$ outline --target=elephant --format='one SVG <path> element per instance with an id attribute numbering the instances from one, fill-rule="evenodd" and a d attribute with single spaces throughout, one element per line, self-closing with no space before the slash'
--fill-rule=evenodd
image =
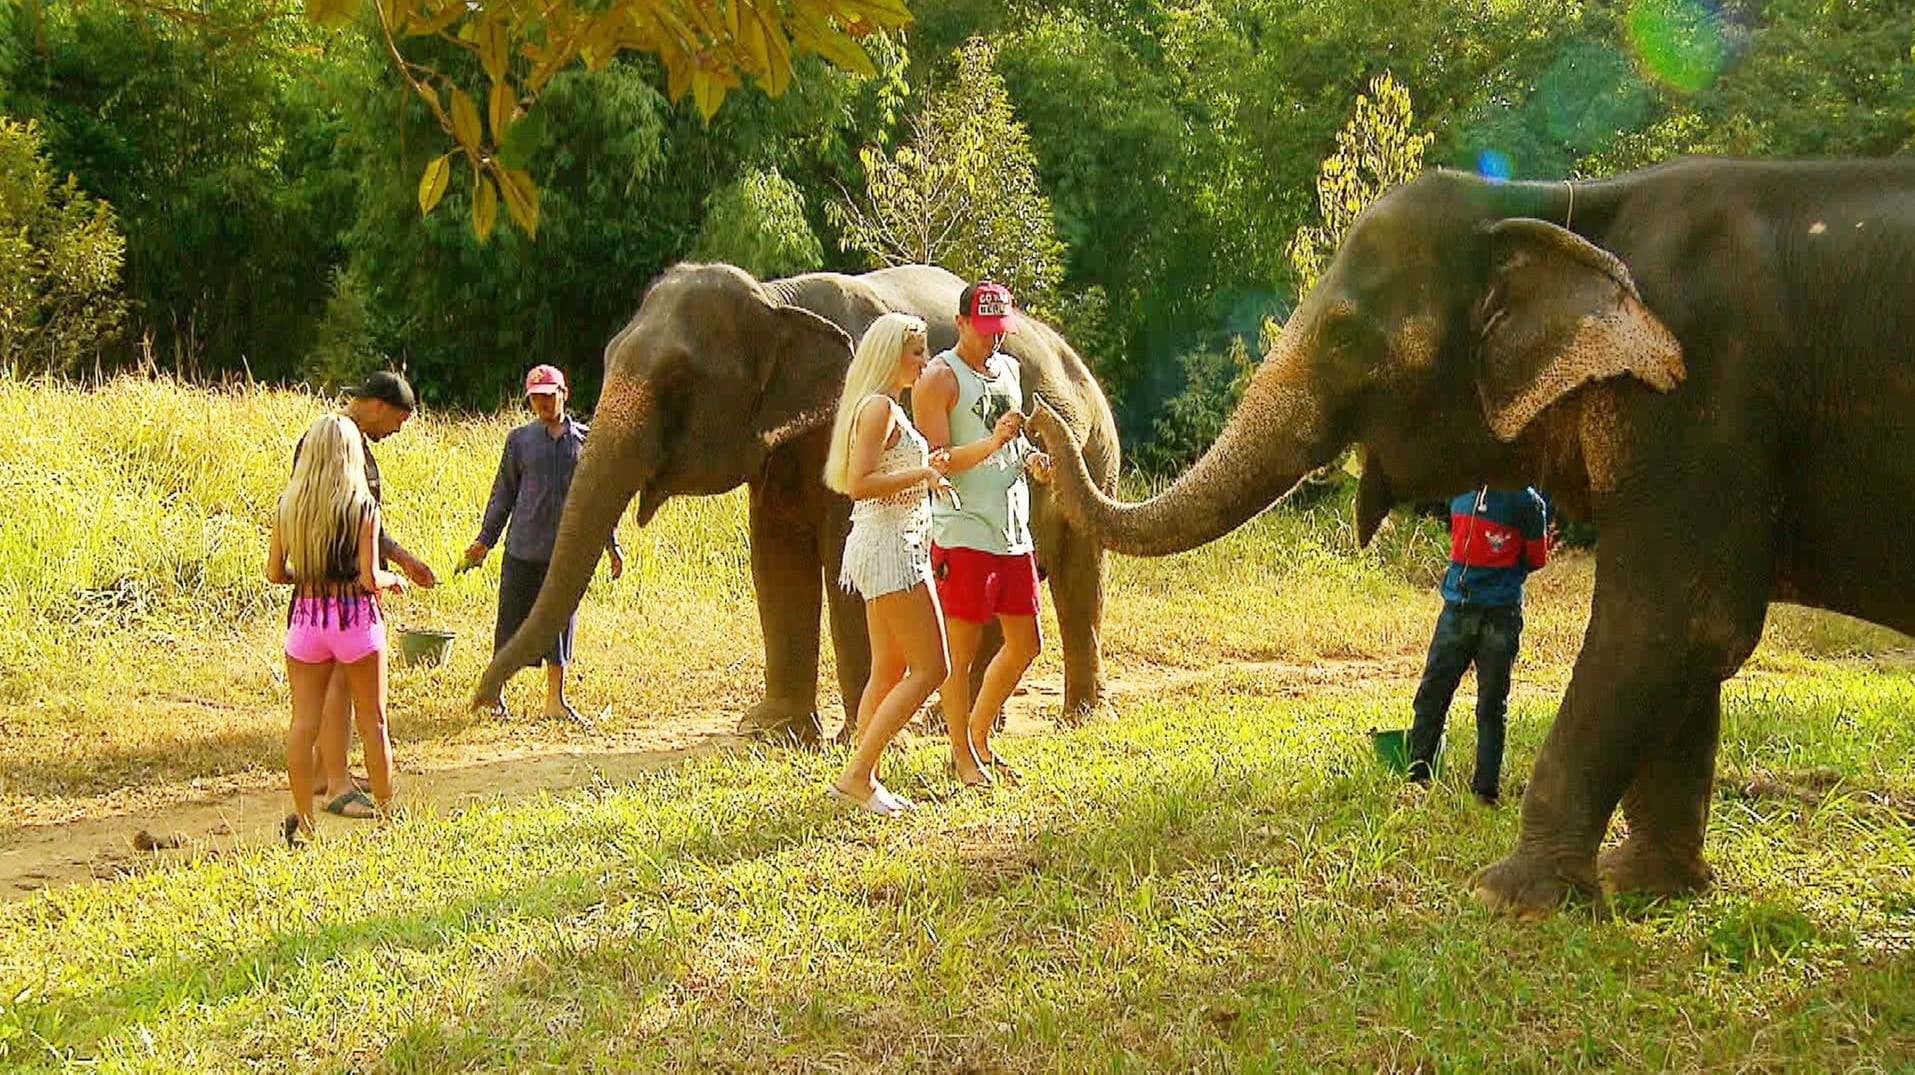
<path id="1" fill-rule="evenodd" d="M 489 698 L 512 671 L 526 664 L 581 600 L 604 540 L 635 495 L 642 527 L 671 496 L 717 494 L 748 484 L 751 568 L 766 654 L 766 696 L 740 720 L 744 734 L 815 741 L 821 732 L 816 711 L 821 597 L 827 603 L 844 711 L 855 714 L 870 664 L 863 602 L 837 584 L 851 502 L 826 488 L 822 476 L 832 420 L 855 339 L 884 312 L 905 310 L 925 319 L 933 353 L 956 343 L 955 314 L 965 281 L 941 267 L 908 264 L 855 275 L 821 272 L 762 282 L 732 265 L 685 263 L 671 268 L 649 286 L 634 317 L 605 347 L 605 380 L 559 529 L 548 576 L 526 621 L 486 669 L 474 697 Z M 1101 703 L 1102 546 L 1067 527 L 1040 487 L 1033 495 L 1033 539 L 1057 612 L 1065 665 L 1065 714 L 1086 714 Z M 1019 360 L 1026 392 L 1049 399 L 1078 440 L 1091 482 L 1114 490 L 1120 448 L 1110 405 L 1080 355 L 1049 325 L 1023 315 L 1003 349 Z M 980 671 L 1000 640 L 993 636 L 977 664 Z"/>
<path id="2" fill-rule="evenodd" d="M 1192 548 L 1242 525 L 1314 469 L 1358 445 L 1357 535 L 1366 545 L 1393 504 L 1438 498 L 1481 485 L 1544 488 L 1567 515 L 1597 523 L 1593 606 L 1579 655 L 1523 797 L 1517 846 L 1473 878 L 1473 893 L 1490 906 L 1528 919 L 1572 903 L 1606 914 L 1604 889 L 1673 895 L 1701 891 L 1713 878 L 1702 854 L 1720 730 L 1722 681 L 1736 673 L 1758 642 L 1771 599 L 1816 606 L 1915 633 L 1915 573 L 1902 545 L 1915 517 L 1915 160 L 1751 161 L 1690 157 L 1597 181 L 1504 182 L 1438 169 L 1385 194 L 1359 217 L 1316 286 L 1300 301 L 1216 442 L 1162 495 L 1135 504 L 1112 501 L 1074 461 L 1074 433 L 1041 411 L 1029 427 L 1057 456 L 1053 494 L 1075 524 L 1118 552 L 1154 557 Z M 1628 824 L 1620 843 L 1602 846 L 1619 803 Z"/>

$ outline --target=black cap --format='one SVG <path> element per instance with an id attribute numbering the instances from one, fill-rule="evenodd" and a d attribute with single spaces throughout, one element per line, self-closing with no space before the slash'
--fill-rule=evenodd
<path id="1" fill-rule="evenodd" d="M 362 384 L 348 388 L 345 392 L 352 397 L 378 400 L 401 410 L 410 412 L 417 409 L 416 397 L 412 388 L 404 376 L 393 371 L 378 371 L 369 375 Z"/>

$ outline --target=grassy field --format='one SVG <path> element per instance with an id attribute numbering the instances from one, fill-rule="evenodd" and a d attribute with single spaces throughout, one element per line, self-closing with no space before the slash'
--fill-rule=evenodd
<path id="1" fill-rule="evenodd" d="M 1757 658 L 1727 690 L 1724 749 L 1708 850 L 1720 883 L 1704 898 L 1523 927 L 1489 917 L 1467 898 L 1468 876 L 1510 846 L 1517 811 L 1477 809 L 1454 770 L 1429 795 L 1401 788 L 1367 758 L 1366 728 L 1401 724 L 1435 610 L 1442 531 L 1399 518 L 1371 551 L 1354 550 L 1346 502 L 1277 510 L 1208 548 L 1162 561 L 1114 560 L 1105 647 L 1120 698 L 1109 720 L 1012 744 L 1029 786 L 988 796 L 951 796 L 935 743 L 910 740 L 890 780 L 928 807 L 896 824 L 842 813 L 821 794 L 834 756 L 740 751 L 688 760 L 635 781 L 442 813 L 426 808 L 298 853 L 255 849 L 0 904 L 0 1066 L 32 1069 L 86 1063 L 112 1070 L 912 1070 L 1915 1069 L 1915 686 L 1903 637 L 1837 617 L 1778 607 Z M 285 689 L 276 646 L 284 606 L 260 576 L 265 526 L 294 438 L 328 402 L 283 391 L 191 391 L 164 382 L 119 381 L 98 392 L 0 381 L 0 687 L 0 829 L 96 816 L 223 786 L 270 787 L 282 779 Z M 483 722 L 462 707 L 488 647 L 497 563 L 395 607 L 396 621 L 458 630 L 450 666 L 395 674 L 394 725 L 402 764 L 426 767 L 513 740 L 604 751 L 697 712 L 730 712 L 755 699 L 762 667 L 737 495 L 669 504 L 652 527 L 625 532 L 633 574 L 594 585 L 581 621 L 579 703 L 602 718 L 594 731 Z M 425 415 L 380 447 L 392 531 L 443 570 L 471 538 L 510 417 Z M 1587 617 L 1590 563 L 1570 555 L 1533 580 L 1506 770 L 1519 786 L 1547 727 Z M 1474 746 L 1466 716 L 1451 727 L 1457 757 Z"/>

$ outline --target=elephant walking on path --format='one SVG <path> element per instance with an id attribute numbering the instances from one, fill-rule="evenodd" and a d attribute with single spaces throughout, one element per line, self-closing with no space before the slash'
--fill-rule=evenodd
<path id="1" fill-rule="evenodd" d="M 1915 161 L 1782 162 L 1689 159 L 1597 182 L 1503 183 L 1450 172 L 1430 173 L 1384 196 L 1359 219 L 1320 282 L 1295 311 L 1220 438 L 1167 492 L 1141 504 L 1114 503 L 1072 455 L 1076 433 L 1042 412 L 1032 426 L 1059 459 L 1053 493 L 1076 523 L 1119 552 L 1160 556 L 1206 543 L 1244 523 L 1350 444 L 1362 446 L 1357 529 L 1366 543 L 1393 503 L 1441 497 L 1482 484 L 1543 487 L 1569 515 L 1595 519 L 1600 533 L 1592 613 L 1581 652 L 1524 797 L 1518 847 L 1477 877 L 1477 893 L 1493 906 L 1531 915 L 1578 896 L 1602 906 L 1599 876 L 1617 890 L 1695 891 L 1711 880 L 1702 853 L 1720 726 L 1720 687 L 1756 647 L 1771 598 L 1815 605 L 1915 632 L 1915 565 L 1904 543 L 1915 528 Z M 1627 819 L 1627 837 L 1597 858 L 1617 804 Z"/>
<path id="2" fill-rule="evenodd" d="M 903 311 L 925 319 L 932 353 L 953 346 L 961 278 L 934 266 L 900 266 L 856 276 L 820 272 L 762 283 L 729 264 L 684 264 L 669 270 L 650 286 L 633 320 L 607 346 L 604 384 L 561 524 L 547 579 L 528 618 L 486 670 L 474 695 L 485 699 L 578 606 L 603 543 L 634 496 L 641 526 L 673 495 L 713 495 L 748 484 L 751 567 L 766 651 L 766 697 L 742 719 L 741 731 L 811 741 L 821 734 L 816 711 L 821 604 L 827 604 L 844 711 L 855 714 L 871 660 L 862 600 L 837 586 L 851 503 L 822 483 L 829 428 L 855 340 L 885 312 Z M 1069 528 L 1041 491 L 1033 500 L 1033 535 L 1059 617 L 1067 715 L 1090 711 L 1101 697 L 1102 546 Z M 1027 316 L 1003 349 L 1019 359 L 1024 383 L 1052 404 L 1081 446 L 1087 480 L 1104 492 L 1114 489 L 1120 451 L 1110 406 L 1080 356 L 1051 328 Z"/>

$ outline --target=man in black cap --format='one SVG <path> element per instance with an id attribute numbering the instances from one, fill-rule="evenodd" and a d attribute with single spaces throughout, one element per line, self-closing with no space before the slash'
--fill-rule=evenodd
<path id="1" fill-rule="evenodd" d="M 315 770 L 323 781 L 318 794 L 327 801 L 323 809 L 342 817 L 369 818 L 375 815 L 374 804 L 350 778 L 347 757 L 352 719 L 352 702 L 342 669 L 336 668 L 328 687 L 317 744 Z M 380 371 L 370 374 L 361 384 L 348 388 L 343 413 L 355 424 L 366 441 L 364 451 L 368 488 L 375 503 L 381 503 L 381 476 L 370 445 L 400 430 L 416 408 L 416 395 L 405 377 L 397 372 Z M 399 545 L 381 520 L 379 559 L 395 564 L 414 586 L 429 588 L 437 584 L 436 576 L 430 566 Z"/>

